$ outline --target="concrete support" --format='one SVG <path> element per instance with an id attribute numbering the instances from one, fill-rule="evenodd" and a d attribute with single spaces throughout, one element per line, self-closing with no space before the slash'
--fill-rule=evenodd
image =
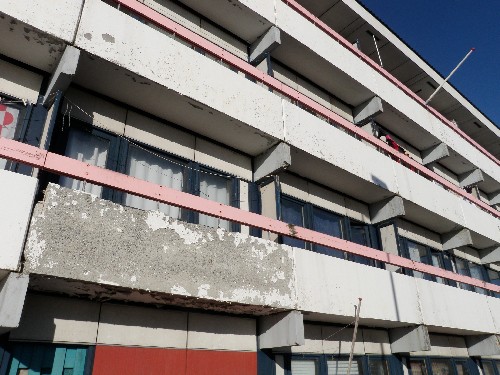
<path id="1" fill-rule="evenodd" d="M 383 112 L 382 100 L 376 96 L 371 99 L 359 105 L 353 109 L 354 123 L 357 125 L 365 125 L 378 115 Z"/>
<path id="2" fill-rule="evenodd" d="M 376 224 L 380 222 L 405 215 L 405 210 L 403 200 L 400 196 L 395 196 L 388 199 L 378 202 L 371 204 L 369 208 L 372 224 Z"/>
<path id="3" fill-rule="evenodd" d="M 394 328 L 389 330 L 389 334 L 391 345 L 391 353 L 404 353 L 422 351 L 427 351 L 431 350 L 431 346 L 430 339 L 427 327 L 423 325 L 411 327 Z"/>
<path id="4" fill-rule="evenodd" d="M 462 230 L 445 233 L 441 235 L 441 238 L 443 246 L 443 250 L 449 250 L 472 245 L 473 243 L 470 231 L 467 229 L 462 229 Z"/>
<path id="5" fill-rule="evenodd" d="M 44 107 L 49 107 L 54 99 L 55 95 L 58 91 L 65 92 L 72 81 L 77 69 L 80 56 L 80 50 L 74 47 L 68 45 L 65 50 L 57 67 L 51 78 L 42 103 Z"/>
<path id="6" fill-rule="evenodd" d="M 258 343 L 259 349 L 268 349 L 275 348 L 296 346 L 305 344 L 303 316 L 301 312 L 297 311 L 292 311 L 263 317 L 259 318 L 259 328 Z"/>
<path id="7" fill-rule="evenodd" d="M 280 45 L 281 45 L 281 38 L 280 29 L 274 26 L 273 26 L 260 37 L 250 46 L 249 53 L 249 62 L 254 65 L 259 64 L 266 56 L 269 53 Z"/>
<path id="8" fill-rule="evenodd" d="M 422 160 L 424 165 L 427 165 L 445 158 L 449 156 L 450 156 L 450 154 L 449 149 L 447 145 L 443 143 L 439 143 L 439 144 L 422 151 Z"/>
<path id="9" fill-rule="evenodd" d="M 475 185 L 480 182 L 484 181 L 484 177 L 481 170 L 479 169 L 474 169 L 474 170 L 464 173 L 458 176 L 458 178 L 461 187 L 465 187 L 473 185 Z"/>
<path id="10" fill-rule="evenodd" d="M 489 203 L 491 206 L 496 205 L 500 205 L 500 190 L 488 195 Z"/>
<path id="11" fill-rule="evenodd" d="M 291 157 L 290 146 L 287 144 L 282 142 L 277 145 L 272 147 L 264 153 L 256 157 L 254 163 L 254 181 L 258 181 L 262 179 L 267 176 L 274 174 L 287 168 L 291 165 Z"/>
<path id="12" fill-rule="evenodd" d="M 489 248 L 480 250 L 479 252 L 481 259 L 481 263 L 484 264 L 489 264 L 493 263 L 500 262 L 500 246 L 494 246 Z"/>
<path id="13" fill-rule="evenodd" d="M 467 349 L 468 349 L 469 356 L 481 356 L 500 355 L 500 335 L 474 335 L 472 336 L 465 336 L 466 340 Z"/>
<path id="14" fill-rule="evenodd" d="M 7 277 L 0 281 L 0 334 L 10 331 L 10 330 L 19 326 L 25 298 L 28 286 L 29 276 L 15 273 L 10 273 Z"/>

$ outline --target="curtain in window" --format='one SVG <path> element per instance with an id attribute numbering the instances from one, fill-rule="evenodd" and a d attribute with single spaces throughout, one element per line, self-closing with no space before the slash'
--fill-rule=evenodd
<path id="1" fill-rule="evenodd" d="M 79 129 L 73 128 L 70 132 L 66 149 L 65 155 L 71 158 L 96 166 L 104 168 L 106 167 L 107 160 L 109 151 L 110 141 Z M 60 185 L 69 188 L 76 190 L 81 190 L 98 196 L 102 196 L 102 187 L 67 177 L 60 177 Z"/>
<path id="2" fill-rule="evenodd" d="M 367 224 L 355 223 L 351 221 L 351 241 L 357 244 L 365 246 L 370 247 L 370 243 L 369 230 Z M 350 259 L 357 263 L 362 264 L 369 265 L 373 265 L 373 260 L 361 256 L 355 255 L 351 255 Z"/>
<path id="3" fill-rule="evenodd" d="M 126 173 L 136 178 L 157 184 L 180 191 L 182 191 L 184 178 L 184 169 L 183 165 L 163 158 L 148 151 L 130 144 L 126 163 Z M 173 218 L 180 218 L 181 210 L 180 208 L 172 206 L 130 194 L 124 194 L 124 204 L 128 206 L 144 210 L 158 210 Z"/>
<path id="4" fill-rule="evenodd" d="M 407 240 L 408 246 L 409 258 L 414 261 L 418 262 L 427 263 L 427 248 L 424 246 L 408 240 L 408 242 Z M 424 274 L 420 272 L 417 271 L 413 271 L 414 277 L 423 278 L 424 278 Z"/>
<path id="5" fill-rule="evenodd" d="M 291 363 L 291 371 L 292 375 L 316 375 L 319 373 L 318 370 L 318 365 L 317 360 L 292 360 Z"/>
<path id="6" fill-rule="evenodd" d="M 206 172 L 200 171 L 199 182 L 200 180 L 200 197 L 227 205 L 230 205 L 230 193 L 231 189 L 230 186 L 231 180 L 225 177 L 212 174 Z M 228 230 L 230 229 L 228 221 L 202 214 L 199 214 L 199 224 L 214 227 L 219 227 Z"/>
<path id="7" fill-rule="evenodd" d="M 349 360 L 327 360 L 327 375 L 347 375 L 348 366 Z M 351 367 L 350 375 L 362 375 L 362 369 L 360 361 L 353 360 Z"/>

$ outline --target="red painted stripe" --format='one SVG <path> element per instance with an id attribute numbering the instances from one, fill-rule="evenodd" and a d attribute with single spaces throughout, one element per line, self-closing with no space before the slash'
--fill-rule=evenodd
<path id="1" fill-rule="evenodd" d="M 257 375 L 257 356 L 256 352 L 244 352 L 222 351 L 196 350 L 187 350 L 187 375 Z"/>
<path id="2" fill-rule="evenodd" d="M 377 260 L 389 264 L 422 272 L 455 281 L 479 287 L 496 292 L 500 292 L 500 286 L 490 284 L 480 280 L 446 271 L 437 267 L 420 263 L 398 256 L 380 251 L 341 239 L 272 219 L 186 193 L 177 191 L 169 188 L 123 174 L 90 165 L 74 159 L 41 150 L 32 146 L 0 137 L 0 157 L 24 163 L 53 173 L 86 181 L 164 203 L 192 210 L 201 213 L 279 234 L 299 239 L 316 244 Z"/>
<path id="3" fill-rule="evenodd" d="M 186 374 L 186 349 L 180 349 L 139 348 L 126 347 L 104 346 L 96 346 L 92 375 L 181 375 Z"/>
<path id="4" fill-rule="evenodd" d="M 174 33 L 180 37 L 247 74 L 264 83 L 271 88 L 299 102 L 308 108 L 334 122 L 356 136 L 376 146 L 385 153 L 402 162 L 405 167 L 410 168 L 429 179 L 436 181 L 445 188 L 463 197 L 496 217 L 500 217 L 500 213 L 485 203 L 417 162 L 411 158 L 395 150 L 380 140 L 357 127 L 334 112 L 324 107 L 308 97 L 277 80 L 223 49 L 186 28 L 178 24 L 136 0 L 113 0 L 144 18 L 164 29 Z"/>
<path id="5" fill-rule="evenodd" d="M 286 4 L 323 31 L 351 52 L 356 55 L 412 98 L 436 117 L 442 122 L 466 140 L 498 165 L 500 165 L 500 161 L 480 145 L 463 131 L 455 126 L 451 121 L 446 118 L 434 108 L 426 104 L 424 100 L 417 95 L 410 89 L 382 67 L 376 63 L 366 55 L 356 48 L 338 33 L 332 29 L 302 6 L 294 0 L 281 0 Z"/>

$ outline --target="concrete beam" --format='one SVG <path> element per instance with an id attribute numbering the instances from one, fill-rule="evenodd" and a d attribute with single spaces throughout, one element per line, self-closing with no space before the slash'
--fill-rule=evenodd
<path id="1" fill-rule="evenodd" d="M 449 250 L 459 248 L 465 246 L 469 246 L 473 244 L 471 234 L 469 230 L 464 228 L 462 230 L 445 233 L 441 235 L 441 238 L 443 246 L 443 250 Z"/>
<path id="2" fill-rule="evenodd" d="M 460 187 L 465 187 L 475 185 L 480 182 L 484 181 L 484 177 L 482 172 L 481 170 L 477 168 L 473 170 L 462 174 L 458 176 L 459 184 L 460 182 Z"/>
<path id="3" fill-rule="evenodd" d="M 372 224 L 374 224 L 405 215 L 405 210 L 403 200 L 400 196 L 395 196 L 388 199 L 378 202 L 371 204 L 369 208 Z"/>
<path id="4" fill-rule="evenodd" d="M 375 117 L 383 112 L 382 100 L 376 96 L 359 105 L 353 109 L 354 123 L 357 125 L 364 125 L 371 121 Z"/>
<path id="5" fill-rule="evenodd" d="M 305 344 L 304 333 L 303 315 L 298 310 L 261 317 L 259 319 L 259 326 L 258 345 L 259 349 L 269 349 L 273 348 L 297 346 Z"/>
<path id="6" fill-rule="evenodd" d="M 496 335 L 474 335 L 470 336 L 465 336 L 466 340 L 467 349 L 468 349 L 469 356 L 481 356 L 500 355 L 500 336 Z"/>
<path id="7" fill-rule="evenodd" d="M 7 277 L 0 281 L 0 334 L 2 334 L 18 327 L 21 317 L 28 285 L 29 278 L 28 276 L 15 273 L 10 273 Z"/>
<path id="8" fill-rule="evenodd" d="M 491 206 L 496 205 L 500 205 L 500 190 L 488 195 L 489 203 Z"/>
<path id="9" fill-rule="evenodd" d="M 266 55 L 272 51 L 280 45 L 281 45 L 281 38 L 280 29 L 274 26 L 273 25 L 270 29 L 261 36 L 250 46 L 249 53 L 249 62 L 254 65 L 258 64 L 265 59 Z"/>
<path id="10" fill-rule="evenodd" d="M 57 67 L 51 78 L 42 103 L 44 107 L 49 107 L 54 99 L 55 95 L 58 91 L 65 92 L 71 83 L 76 72 L 80 57 L 80 50 L 72 46 L 68 45 L 65 50 Z"/>
<path id="11" fill-rule="evenodd" d="M 254 181 L 258 181 L 262 179 L 267 176 L 274 174 L 287 168 L 291 165 L 291 157 L 290 146 L 287 144 L 282 142 L 271 148 L 264 153 L 256 157 L 254 163 Z"/>
<path id="12" fill-rule="evenodd" d="M 417 326 L 397 328 L 389 329 L 389 334 L 391 346 L 391 353 L 405 353 L 421 351 L 431 351 L 431 346 L 430 339 L 427 327 L 422 325 Z"/>
<path id="13" fill-rule="evenodd" d="M 427 165 L 445 158 L 450 156 L 450 154 L 449 149 L 447 145 L 443 143 L 439 143 L 439 144 L 431 147 L 423 151 L 422 152 L 422 160 L 424 165 Z"/>
<path id="14" fill-rule="evenodd" d="M 500 246 L 495 246 L 485 249 L 479 250 L 479 252 L 481 259 L 481 263 L 484 264 L 489 264 L 493 263 L 500 262 Z"/>

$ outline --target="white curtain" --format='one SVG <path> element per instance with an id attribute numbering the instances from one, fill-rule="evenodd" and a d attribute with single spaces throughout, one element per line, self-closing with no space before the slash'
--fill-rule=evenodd
<path id="1" fill-rule="evenodd" d="M 180 191 L 182 191 L 183 183 L 183 166 L 162 158 L 152 153 L 130 144 L 127 159 L 127 174 L 136 178 L 154 183 Z M 180 208 L 161 203 L 129 194 L 125 194 L 124 201 L 125 205 L 145 210 L 158 210 L 173 218 L 180 218 L 181 211 Z"/>
<path id="2" fill-rule="evenodd" d="M 347 373 L 349 360 L 327 360 L 327 371 L 328 375 L 346 375 Z M 354 375 L 359 375 L 359 363 L 355 360 L 353 360 L 351 368 L 351 374 Z"/>
<path id="3" fill-rule="evenodd" d="M 231 180 L 225 177 L 215 175 L 200 171 L 199 181 L 200 179 L 200 197 L 228 205 L 230 204 L 230 184 Z M 206 226 L 223 228 L 229 231 L 229 222 L 221 219 L 201 214 L 199 216 L 199 224 L 206 225 Z"/>
<path id="4" fill-rule="evenodd" d="M 8 139 L 14 139 L 19 118 L 20 118 L 20 110 L 12 106 L 0 104 L 0 131 L 1 137 Z M 6 159 L 0 159 L 0 170 L 4 170 L 8 162 Z"/>
<path id="5" fill-rule="evenodd" d="M 292 360 L 291 363 L 291 371 L 292 375 L 316 375 L 317 373 L 317 362 L 314 360 Z"/>
<path id="6" fill-rule="evenodd" d="M 108 140 L 78 129 L 71 129 L 65 154 L 69 157 L 99 167 L 105 168 L 108 156 L 110 142 Z M 60 177 L 60 185 L 69 188 L 76 190 L 81 190 L 98 196 L 102 196 L 102 187 L 78 180 L 66 177 Z"/>

